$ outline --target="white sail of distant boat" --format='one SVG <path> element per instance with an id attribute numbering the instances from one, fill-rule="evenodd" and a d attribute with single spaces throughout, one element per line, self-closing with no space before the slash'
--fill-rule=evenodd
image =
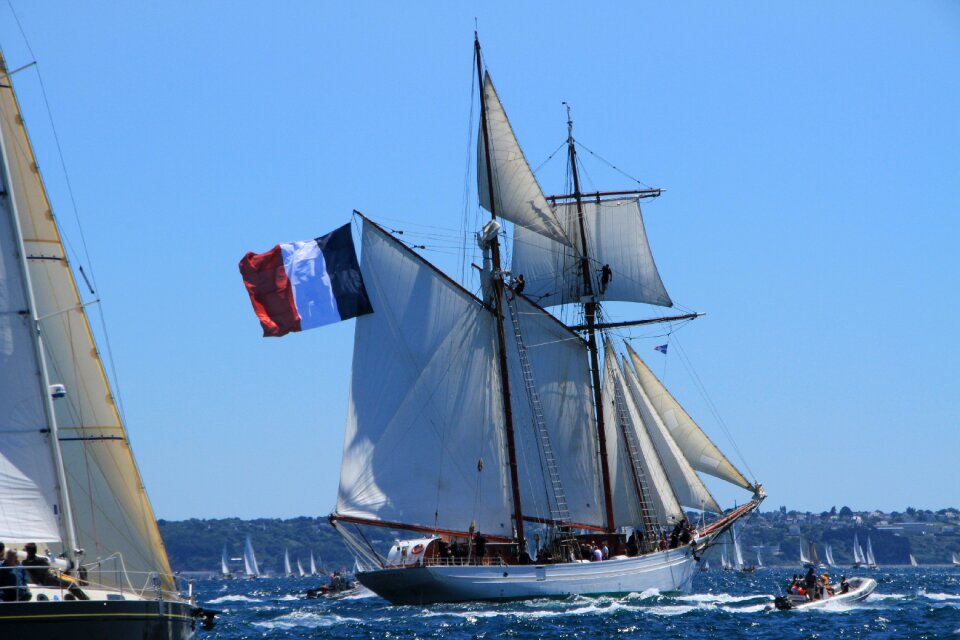
<path id="1" fill-rule="evenodd" d="M 953 553 L 952 556 L 952 564 L 956 565 L 960 565 L 960 558 L 957 553 Z"/>
<path id="2" fill-rule="evenodd" d="M 824 554 L 826 565 L 829 567 L 835 567 L 836 565 L 833 555 L 831 544 L 825 544 Z"/>
<path id="3" fill-rule="evenodd" d="M 799 544 L 800 554 L 800 561 L 803 566 L 808 566 L 813 564 L 811 559 L 808 553 L 808 546 L 801 535 Z"/>
<path id="4" fill-rule="evenodd" d="M 734 525 L 731 529 L 731 536 L 733 543 L 734 565 L 734 569 L 741 572 L 745 567 L 745 563 L 743 557 L 740 542 L 739 529 Z"/>
<path id="5" fill-rule="evenodd" d="M 709 560 L 704 560 L 704 562 L 701 569 L 702 572 L 707 572 L 711 569 L 710 568 Z"/>
<path id="6" fill-rule="evenodd" d="M 873 552 L 871 540 L 869 536 L 868 537 L 867 547 L 866 554 L 866 563 L 869 568 L 877 568 L 877 563 Z"/>
<path id="7" fill-rule="evenodd" d="M 862 548 L 859 543 L 857 533 L 855 532 L 853 541 L 852 545 L 854 564 L 855 567 L 866 564 L 866 559 L 863 552 Z"/>
<path id="8" fill-rule="evenodd" d="M 758 549 L 757 554 L 757 567 L 759 568 L 764 566 L 762 560 L 761 553 Z"/>
<path id="9" fill-rule="evenodd" d="M 913 568 L 918 566 L 918 564 L 915 558 L 912 554 L 909 555 L 910 564 Z"/>
<path id="10" fill-rule="evenodd" d="M 477 176 L 480 205 L 492 214 L 475 237 L 482 253 L 478 293 L 447 276 L 385 228 L 357 212 L 361 242 L 360 272 L 374 313 L 357 317 L 347 421 L 336 511 L 328 518 L 363 566 L 373 567 L 357 573 L 358 581 L 394 604 L 406 604 L 640 591 L 689 591 L 698 556 L 766 496 L 761 486 L 747 481 L 677 402 L 629 345 L 621 361 L 599 320 L 602 302 L 616 300 L 672 307 L 651 254 L 639 202 L 657 190 L 581 193 L 571 118 L 567 123 L 567 150 L 574 193 L 546 198 L 523 154 L 475 41 L 480 101 Z M 699 473 L 712 475 L 754 494 L 743 506 L 725 512 L 707 489 Z M 418 537 L 396 541 L 383 556 L 367 543 L 358 527 L 377 527 L 414 532 Z M 600 541 L 632 551 L 599 564 L 580 562 L 583 544 Z M 543 307 L 576 304 L 586 324 L 569 326 Z M 685 507 L 716 515 L 690 533 Z M 501 242 L 509 242 L 511 227 L 503 228 L 501 218 L 512 222 L 511 266 L 502 263 Z M 659 549 L 660 531 L 678 531 L 669 549 Z M 550 563 L 532 563 L 544 553 Z"/>
<path id="11" fill-rule="evenodd" d="M 316 565 L 313 552 L 311 550 L 310 557 L 310 576 L 317 576 L 318 574 L 317 565 Z"/>
<path id="12" fill-rule="evenodd" d="M 294 575 L 293 573 L 288 549 L 285 549 L 284 562 L 284 576 L 290 577 Z"/>
<path id="13" fill-rule="evenodd" d="M 229 557 L 227 551 L 227 547 L 225 544 L 222 551 L 221 564 L 221 576 L 230 576 L 231 574 L 228 563 Z"/>
<path id="14" fill-rule="evenodd" d="M 728 571 L 733 569 L 732 564 L 728 560 L 726 553 L 725 545 L 721 550 L 721 569 Z"/>
<path id="15" fill-rule="evenodd" d="M 299 557 L 298 557 L 296 561 L 296 564 L 298 572 L 299 577 L 305 577 L 307 574 L 303 567 Z"/>
<path id="16" fill-rule="evenodd" d="M 256 578 L 261 576 L 252 543 L 251 538 L 248 536 L 245 541 L 244 552 L 245 575 L 250 578 Z"/>

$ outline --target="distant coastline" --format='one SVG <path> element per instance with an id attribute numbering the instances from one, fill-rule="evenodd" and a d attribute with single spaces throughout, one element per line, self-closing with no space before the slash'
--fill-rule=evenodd
<path id="1" fill-rule="evenodd" d="M 906 508 L 903 512 L 855 511 L 847 507 L 834 508 L 820 513 L 800 512 L 781 507 L 773 511 L 755 512 L 742 525 L 741 542 L 748 564 L 755 563 L 758 551 L 765 566 L 799 566 L 801 537 L 820 546 L 829 542 L 838 565 L 852 564 L 852 539 L 856 531 L 863 540 L 869 535 L 879 565 L 908 565 L 911 553 L 920 565 L 950 565 L 952 553 L 960 554 L 960 508 L 946 508 L 935 511 Z M 282 574 L 284 550 L 289 551 L 291 558 L 305 560 L 312 550 L 329 571 L 352 566 L 353 562 L 347 550 L 324 517 L 301 517 L 290 519 L 192 519 L 179 521 L 159 520 L 160 531 L 175 571 L 197 575 L 218 573 L 222 551 L 225 545 L 231 558 L 240 558 L 244 538 L 251 536 L 262 569 L 268 574 Z M 370 541 L 378 550 L 384 551 L 394 537 L 392 532 L 384 529 L 381 537 Z M 689 513 L 694 522 L 697 514 Z M 238 572 L 242 563 L 235 563 Z"/>

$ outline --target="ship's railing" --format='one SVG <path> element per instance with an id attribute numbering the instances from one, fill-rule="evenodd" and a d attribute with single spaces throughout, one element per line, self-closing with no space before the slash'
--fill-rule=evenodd
<path id="1" fill-rule="evenodd" d="M 498 556 L 480 558 L 472 557 L 464 557 L 460 558 L 452 557 L 442 557 L 436 556 L 432 557 L 424 558 L 422 564 L 429 566 L 507 566 L 506 562 Z"/>

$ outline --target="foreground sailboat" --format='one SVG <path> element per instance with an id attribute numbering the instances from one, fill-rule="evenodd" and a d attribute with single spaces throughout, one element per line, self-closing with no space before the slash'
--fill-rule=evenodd
<path id="1" fill-rule="evenodd" d="M 0 54 L 0 432 L 0 541 L 23 557 L 36 545 L 40 557 L 46 557 L 51 571 L 26 572 L 28 584 L 3 590 L 0 605 L 0 637 L 39 640 L 57 638 L 191 638 L 202 611 L 180 595 L 92 334 L 84 302 L 76 285 L 2 54 Z"/>
<path id="2" fill-rule="evenodd" d="M 393 603 L 404 604 L 628 592 L 689 590 L 700 553 L 765 497 L 761 487 L 746 480 L 691 419 L 628 344 L 622 355 L 606 337 L 600 303 L 615 300 L 671 306 L 646 240 L 638 199 L 659 195 L 659 190 L 584 194 L 580 189 L 572 122 L 568 122 L 568 155 L 573 194 L 546 198 L 527 164 L 489 76 L 483 73 L 478 42 L 475 47 L 481 99 L 478 156 L 479 201 L 493 216 L 476 237 L 483 253 L 480 297 L 475 296 L 361 213 L 362 274 L 374 313 L 357 318 L 347 425 L 337 509 L 329 518 L 365 568 L 356 574 L 361 583 Z M 725 515 L 697 473 L 707 473 L 752 492 L 752 499 Z M 416 532 L 420 537 L 397 541 L 383 556 L 358 529 L 367 525 Z M 541 307 L 572 303 L 582 306 L 584 324 L 568 327 Z M 511 270 L 502 265 L 500 217 L 514 223 Z M 687 525 L 683 507 L 722 515 L 700 529 Z"/>

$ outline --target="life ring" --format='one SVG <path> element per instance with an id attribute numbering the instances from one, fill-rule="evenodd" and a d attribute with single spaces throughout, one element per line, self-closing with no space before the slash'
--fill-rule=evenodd
<path id="1" fill-rule="evenodd" d="M 411 552 L 413 554 L 419 554 L 423 552 L 425 547 L 422 543 L 419 543 L 412 547 Z"/>

